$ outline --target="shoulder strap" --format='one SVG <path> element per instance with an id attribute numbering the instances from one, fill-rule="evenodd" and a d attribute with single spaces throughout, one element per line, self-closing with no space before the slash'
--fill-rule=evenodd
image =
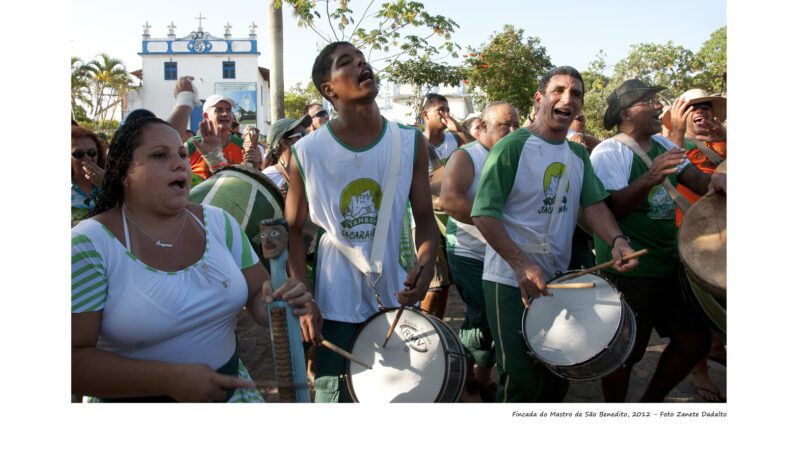
<path id="1" fill-rule="evenodd" d="M 387 242 L 389 223 L 395 195 L 401 152 L 401 137 L 399 128 L 395 122 L 387 120 L 388 126 L 391 136 L 391 152 L 389 164 L 384 181 L 382 199 L 374 235 L 373 235 L 371 251 L 369 261 L 364 261 L 359 251 L 340 242 L 335 238 L 329 239 L 351 262 L 357 268 L 364 274 L 374 273 L 378 274 L 382 273 L 383 263 Z"/>
<path id="2" fill-rule="evenodd" d="M 652 167 L 652 161 L 647 154 L 632 137 L 624 133 L 620 133 L 612 137 L 616 140 L 632 150 L 644 163 L 648 169 Z M 679 208 L 685 213 L 692 206 L 688 199 L 687 199 L 672 185 L 667 177 L 663 180 L 662 185 Z"/>
<path id="3" fill-rule="evenodd" d="M 718 166 L 721 162 L 725 160 L 721 156 L 711 149 L 706 146 L 705 143 L 699 140 L 687 136 L 683 138 L 696 146 L 708 159 L 714 166 Z"/>

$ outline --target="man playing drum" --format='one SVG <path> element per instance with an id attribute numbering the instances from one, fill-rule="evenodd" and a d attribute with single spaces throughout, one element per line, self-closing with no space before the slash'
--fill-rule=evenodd
<path id="1" fill-rule="evenodd" d="M 291 276 L 305 279 L 305 250 L 303 242 L 303 226 L 308 218 L 325 232 L 318 242 L 314 281 L 315 305 L 308 320 L 302 321 L 304 340 L 321 344 L 323 337 L 337 346 L 346 348 L 361 324 L 378 311 L 380 304 L 387 307 L 412 306 L 422 299 L 433 275 L 433 262 L 439 242 L 434 220 L 427 174 L 428 157 L 426 140 L 415 128 L 399 126 L 383 118 L 375 101 L 378 91 L 373 72 L 363 53 L 348 42 L 335 42 L 325 47 L 316 58 L 312 71 L 313 82 L 321 94 L 333 104 L 338 114 L 328 125 L 304 137 L 294 145 L 289 170 L 291 181 L 286 201 L 285 215 L 290 229 L 289 271 Z M 351 402 L 343 376 L 346 371 L 346 360 L 326 347 L 319 347 L 315 359 L 315 402 Z M 400 230 L 408 201 L 417 225 L 417 257 L 424 268 L 416 283 L 400 265 Z"/>
<path id="2" fill-rule="evenodd" d="M 648 402 L 662 402 L 671 389 L 679 383 L 708 351 L 710 340 L 709 330 L 690 304 L 684 300 L 680 292 L 675 219 L 675 204 L 670 193 L 678 181 L 700 194 L 723 188 L 725 181 L 724 175 L 704 175 L 687 161 L 683 150 L 658 134 L 661 129 L 660 113 L 663 106 L 656 98 L 656 93 L 664 89 L 635 79 L 624 81 L 607 99 L 608 105 L 604 118 L 604 126 L 608 131 L 617 125 L 620 134 L 602 142 L 592 151 L 591 160 L 598 177 L 610 193 L 606 201 L 632 246 L 637 249 L 648 248 L 650 253 L 642 257 L 638 268 L 624 274 L 609 270 L 607 274 L 636 314 L 637 333 L 635 346 L 625 365 L 602 380 L 604 398 L 610 402 L 625 402 L 632 366 L 643 357 L 653 327 L 663 336 L 670 336 L 670 342 L 662 354 L 652 379 L 641 401 Z M 605 240 L 595 234 L 597 263 L 611 260 L 612 254 Z M 639 154 L 652 161 L 650 169 Z"/>
<path id="3" fill-rule="evenodd" d="M 481 280 L 486 242 L 472 222 L 470 215 L 484 162 L 495 143 L 505 136 L 519 128 L 520 122 L 518 111 L 510 103 L 500 101 L 488 104 L 481 117 L 477 118 L 479 123 L 478 139 L 454 151 L 447 162 L 438 205 L 449 215 L 446 235 L 447 257 L 451 275 L 461 297 L 467 306 L 466 316 L 458 335 L 460 341 L 471 356 L 471 363 L 475 364 L 474 379 L 467 379 L 467 391 L 478 390 L 485 401 L 494 401 L 496 386 L 491 385 L 490 373 L 495 361 L 495 351 L 487 318 Z M 474 371 L 468 367 L 468 378 Z"/>
<path id="4" fill-rule="evenodd" d="M 722 124 L 726 117 L 726 97 L 712 96 L 702 89 L 692 89 L 683 93 L 670 110 L 666 111 L 662 117 L 662 122 L 669 132 L 668 138 L 675 144 L 688 150 L 687 157 L 691 163 L 701 171 L 708 174 L 714 173 L 719 165 L 726 160 L 726 129 Z M 703 358 L 692 370 L 692 382 L 702 399 L 713 402 L 724 401 L 724 397 L 710 378 L 708 363 L 709 358 L 725 364 L 726 350 L 722 341 L 713 335 L 709 357 Z M 684 185 L 680 184 L 676 187 L 693 205 L 700 197 Z M 680 226 L 683 216 L 680 210 L 676 210 L 676 224 Z M 677 111 L 673 116 L 672 109 Z"/>
<path id="5" fill-rule="evenodd" d="M 583 106 L 583 81 L 579 72 L 572 67 L 562 66 L 553 69 L 542 78 L 534 97 L 537 114 L 532 124 L 508 135 L 495 144 L 484 166 L 471 214 L 473 221 L 489 245 L 486 250 L 482 279 L 488 319 L 495 345 L 498 370 L 500 377 L 497 396 L 498 402 L 554 402 L 563 399 L 569 384 L 532 360 L 521 332 L 523 310 L 538 297 L 549 294 L 545 285 L 557 272 L 566 270 L 569 262 L 571 241 L 580 206 L 584 208 L 586 219 L 593 230 L 612 246 L 616 269 L 623 271 L 631 269 L 638 263 L 635 258 L 623 263 L 623 256 L 634 253 L 626 240 L 617 238 L 621 233 L 612 215 L 603 201 L 607 194 L 595 176 L 585 146 L 566 140 L 567 131 L 575 117 L 580 114 Z"/>

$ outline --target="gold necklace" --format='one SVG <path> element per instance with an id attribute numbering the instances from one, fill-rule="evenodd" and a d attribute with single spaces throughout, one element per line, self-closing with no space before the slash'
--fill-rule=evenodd
<path id="1" fill-rule="evenodd" d="M 183 221 L 177 233 L 171 242 L 163 242 L 160 240 L 155 239 L 146 232 L 140 225 L 135 222 L 132 218 L 125 214 L 125 209 L 123 205 L 122 211 L 124 218 L 128 220 L 150 239 L 154 241 L 154 245 L 163 248 L 172 248 L 174 244 L 179 237 L 185 225 L 187 217 L 187 211 L 184 207 Z"/>

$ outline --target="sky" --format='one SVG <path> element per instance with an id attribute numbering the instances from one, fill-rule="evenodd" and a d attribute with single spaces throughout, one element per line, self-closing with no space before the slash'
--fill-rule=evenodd
<path id="1" fill-rule="evenodd" d="M 670 8 L 661 7 L 657 16 L 640 0 L 623 0 L 612 2 L 581 0 L 561 0 L 550 2 L 531 0 L 496 0 L 492 2 L 473 0 L 423 0 L 429 13 L 442 15 L 452 19 L 461 26 L 453 33 L 453 40 L 461 46 L 464 54 L 468 46 L 478 47 L 507 24 L 524 29 L 526 36 L 538 36 L 555 65 L 571 65 L 580 70 L 584 70 L 602 49 L 606 52 L 608 67 L 627 56 L 631 45 L 641 43 L 665 43 L 669 41 L 696 52 L 715 30 L 726 25 L 726 4 L 724 0 L 673 0 L 669 2 Z M 231 23 L 233 37 L 246 37 L 253 21 L 257 27 L 260 66 L 268 67 L 266 1 L 245 0 L 174 2 L 159 0 L 137 0 L 135 8 L 109 7 L 109 2 L 97 0 L 72 0 L 69 54 L 87 61 L 104 52 L 123 61 L 129 71 L 139 69 L 142 27 L 147 21 L 151 26 L 151 38 L 166 38 L 168 24 L 173 21 L 177 27 L 176 35 L 181 38 L 197 28 L 197 18 L 202 12 L 204 30 L 222 37 L 224 24 Z M 298 82 L 308 82 L 320 38 L 309 29 L 298 27 L 288 7 L 284 7 L 284 57 L 286 90 Z M 365 0 L 355 0 L 350 8 L 358 14 L 369 2 Z"/>

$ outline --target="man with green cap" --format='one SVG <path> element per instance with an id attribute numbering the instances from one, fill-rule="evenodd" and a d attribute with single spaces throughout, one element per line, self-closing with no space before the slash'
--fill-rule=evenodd
<path id="1" fill-rule="evenodd" d="M 307 115 L 299 119 L 285 118 L 277 120 L 270 128 L 267 134 L 267 143 L 268 147 L 267 151 L 266 162 L 268 166 L 262 171 L 281 191 L 285 197 L 288 190 L 289 181 L 289 175 L 287 169 L 291 155 L 291 147 L 301 138 L 306 135 L 306 129 L 311 123 L 311 118 Z"/>
<path id="2" fill-rule="evenodd" d="M 610 269 L 604 272 L 620 291 L 636 315 L 637 328 L 634 349 L 622 368 L 603 378 L 602 384 L 605 400 L 611 402 L 625 402 L 632 367 L 644 354 L 653 327 L 663 337 L 669 337 L 670 341 L 661 356 L 655 372 L 641 402 L 660 402 L 688 374 L 693 366 L 708 352 L 710 337 L 708 329 L 691 305 L 683 298 L 680 287 L 675 214 L 674 186 L 679 181 L 699 194 L 711 194 L 725 189 L 725 176 L 703 174 L 687 161 L 684 150 L 659 134 L 661 127 L 660 115 L 663 105 L 655 96 L 665 88 L 633 79 L 626 81 L 614 90 L 607 100 L 608 105 L 604 118 L 604 126 L 608 131 L 616 126 L 621 133 L 600 143 L 591 154 L 591 162 L 596 174 L 610 194 L 606 202 L 616 218 L 622 231 L 634 250 L 649 249 L 649 253 L 643 256 L 635 269 L 624 274 Z M 595 235 L 596 261 L 601 264 L 611 259 L 610 247 Z"/>

